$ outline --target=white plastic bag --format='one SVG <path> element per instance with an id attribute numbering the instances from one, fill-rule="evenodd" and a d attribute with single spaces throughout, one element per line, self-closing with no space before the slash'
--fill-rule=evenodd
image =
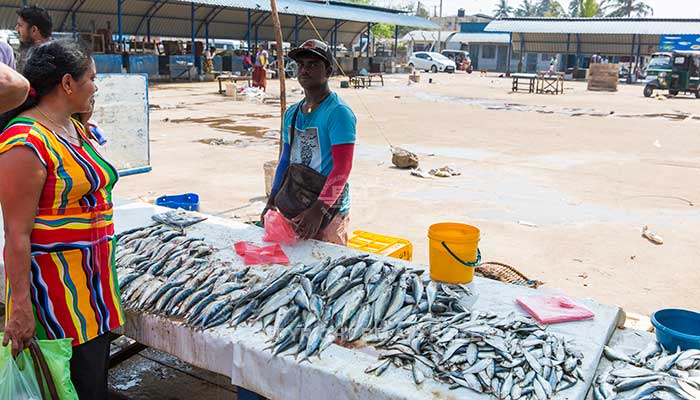
<path id="1" fill-rule="evenodd" d="M 5 347 L 0 346 L 0 400 L 42 400 L 38 383 L 36 378 L 31 358 L 27 351 L 22 351 L 15 360 L 11 354 L 11 344 Z"/>

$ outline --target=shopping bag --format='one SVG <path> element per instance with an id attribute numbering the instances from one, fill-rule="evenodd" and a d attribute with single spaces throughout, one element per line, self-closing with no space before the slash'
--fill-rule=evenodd
<path id="1" fill-rule="evenodd" d="M 0 346 L 0 400 L 42 400 L 41 391 L 34 372 L 32 360 L 27 350 L 23 351 L 15 358 L 12 357 L 11 348 L 11 343 L 4 347 Z M 0 335 L 0 342 L 3 336 Z"/>
<path id="2" fill-rule="evenodd" d="M 35 340 L 29 348 L 22 351 L 14 360 L 11 356 L 11 345 L 0 349 L 0 374 L 5 374 L 5 368 L 11 368 L 5 364 L 14 364 L 30 387 L 29 396 L 19 397 L 23 399 L 52 400 L 78 400 L 78 395 L 71 380 L 70 361 L 72 354 L 72 339 L 44 340 Z M 5 397 L 5 379 L 3 375 L 0 379 L 0 400 L 13 399 L 16 397 Z M 0 344 L 4 335 L 0 333 Z M 5 357 L 7 351 L 9 362 Z"/>

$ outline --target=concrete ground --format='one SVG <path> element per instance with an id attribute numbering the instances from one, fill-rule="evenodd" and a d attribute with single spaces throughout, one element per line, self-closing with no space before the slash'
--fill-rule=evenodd
<path id="1" fill-rule="evenodd" d="M 621 86 L 616 93 L 588 92 L 584 83 L 566 83 L 566 94 L 554 96 L 510 92 L 510 79 L 461 74 L 423 74 L 421 83 L 409 85 L 406 75 L 387 76 L 386 85 L 367 89 L 341 89 L 337 79 L 331 85 L 352 108 L 358 119 L 358 142 L 351 182 L 353 204 L 351 230 L 358 229 L 409 239 L 414 245 L 414 261 L 428 264 L 427 229 L 431 224 L 444 221 L 466 222 L 481 228 L 481 248 L 485 260 L 510 264 L 530 277 L 546 282 L 545 287 L 623 307 L 626 311 L 647 314 L 664 307 L 699 309 L 700 274 L 695 272 L 700 256 L 696 235 L 700 230 L 699 148 L 696 136 L 700 130 L 700 100 L 688 97 L 669 99 L 643 98 L 641 86 Z M 202 212 L 247 221 L 257 219 L 265 201 L 263 162 L 276 159 L 280 104 L 237 100 L 217 94 L 216 83 L 157 84 L 150 88 L 152 173 L 123 178 L 116 188 L 116 197 L 152 201 L 161 194 L 200 193 Z M 391 166 L 389 145 L 403 146 L 419 154 L 423 170 L 448 165 L 463 173 L 459 177 L 422 179 Z M 640 236 L 645 224 L 665 239 L 664 245 L 654 245 Z M 287 82 L 289 104 L 303 97 L 296 81 Z M 278 94 L 277 82 L 272 81 L 267 93 Z M 223 145 L 205 144 L 223 138 Z"/>

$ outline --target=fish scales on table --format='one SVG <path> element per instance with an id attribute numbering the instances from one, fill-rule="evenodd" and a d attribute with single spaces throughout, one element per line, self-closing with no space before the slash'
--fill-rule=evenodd
<path id="1" fill-rule="evenodd" d="M 250 280 L 247 274 L 250 269 L 234 270 L 217 261 L 211 261 L 208 257 L 215 249 L 200 238 L 188 238 L 183 230 L 160 224 L 150 226 L 133 229 L 116 235 L 115 263 L 118 274 L 123 303 L 126 308 L 171 317 L 185 318 L 185 323 L 203 329 L 223 325 L 231 321 L 235 309 L 234 302 L 251 290 Z"/>
<path id="2" fill-rule="evenodd" d="M 260 325 L 270 338 L 268 348 L 274 355 L 292 355 L 299 361 L 312 361 L 334 342 L 349 343 L 362 340 L 380 350 L 380 362 L 366 372 L 380 376 L 391 368 L 406 368 L 416 385 L 434 380 L 501 399 L 547 399 L 579 382 L 583 355 L 569 342 L 549 333 L 532 319 L 515 314 L 503 315 L 470 309 L 464 303 L 472 294 L 467 286 L 438 283 L 425 278 L 422 273 L 374 259 L 368 255 L 335 259 L 327 258 L 313 265 L 297 264 L 259 284 L 249 277 L 246 270 L 235 272 L 208 258 L 214 249 L 202 240 L 187 238 L 182 231 L 162 226 L 149 226 L 120 235 L 117 240 L 117 264 L 125 306 L 161 315 L 182 318 L 184 323 L 198 329 L 207 329 L 225 324 L 236 326 L 246 322 Z M 688 364 L 690 358 L 678 358 L 674 362 Z M 659 362 L 659 368 L 666 368 L 670 361 Z"/>
<path id="3" fill-rule="evenodd" d="M 640 400 L 644 399 L 693 400 L 700 399 L 700 350 L 694 349 L 683 351 L 679 349 L 672 351 L 662 348 L 655 339 L 645 347 L 633 354 L 628 354 L 622 350 L 606 346 L 604 350 L 604 356 L 612 363 L 595 378 L 592 389 L 595 400 Z"/>
<path id="4" fill-rule="evenodd" d="M 583 354 L 568 341 L 550 333 L 531 318 L 516 314 L 500 315 L 491 312 L 470 310 L 465 305 L 465 299 L 472 295 L 468 286 L 437 283 L 403 267 L 366 257 L 333 260 L 327 259 L 313 266 L 298 265 L 265 283 L 255 296 L 249 296 L 236 304 L 234 325 L 247 321 L 260 324 L 270 337 L 268 348 L 273 354 L 294 356 L 299 361 L 311 361 L 335 340 L 342 344 L 362 340 L 380 350 L 379 362 L 366 370 L 378 376 L 393 367 L 407 369 L 417 386 L 430 379 L 448 384 L 453 388 L 464 388 L 500 399 L 548 399 L 580 382 Z M 274 318 L 269 327 L 264 323 L 266 318 Z"/>

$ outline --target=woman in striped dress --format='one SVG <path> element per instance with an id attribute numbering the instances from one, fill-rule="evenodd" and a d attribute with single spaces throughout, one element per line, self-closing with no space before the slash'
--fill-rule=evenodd
<path id="1" fill-rule="evenodd" d="M 72 380 L 81 399 L 106 399 L 109 350 L 109 331 L 121 326 L 124 320 L 114 262 L 114 229 L 112 219 L 112 189 L 118 178 L 117 172 L 96 150 L 89 136 L 79 122 L 71 118 L 72 114 L 90 112 L 96 88 L 94 81 L 97 72 L 91 57 L 74 43 L 55 41 L 36 47 L 27 63 L 24 73 L 31 86 L 29 97 L 19 108 L 0 117 L 0 123 L 4 129 L 0 137 L 0 197 L 5 227 L 6 313 L 6 327 L 3 346 L 11 342 L 14 354 L 26 347 L 35 336 L 41 339 L 72 338 L 74 347 L 71 362 Z"/>

